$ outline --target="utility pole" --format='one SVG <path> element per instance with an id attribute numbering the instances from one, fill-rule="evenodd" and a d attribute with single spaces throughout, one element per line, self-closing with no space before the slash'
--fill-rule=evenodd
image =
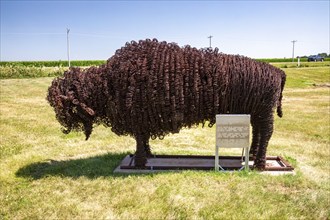
<path id="1" fill-rule="evenodd" d="M 297 43 L 297 40 L 290 41 L 293 43 L 292 57 L 292 62 L 294 62 L 294 46 L 296 41 Z"/>
<path id="2" fill-rule="evenodd" d="M 210 36 L 207 37 L 210 39 L 209 42 L 209 48 L 212 48 L 211 43 L 211 38 L 214 37 L 210 35 Z"/>
<path id="3" fill-rule="evenodd" d="M 69 38 L 69 34 L 70 30 L 71 29 L 67 28 L 67 49 L 68 63 L 69 68 L 70 66 L 70 51 Z"/>

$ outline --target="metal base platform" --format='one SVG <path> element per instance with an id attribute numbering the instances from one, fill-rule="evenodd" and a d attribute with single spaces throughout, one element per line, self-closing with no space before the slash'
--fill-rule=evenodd
<path id="1" fill-rule="evenodd" d="M 214 170 L 214 164 L 215 160 L 214 156 L 181 155 L 157 155 L 148 158 L 145 168 L 142 169 L 134 166 L 134 155 L 127 155 L 122 161 L 120 165 L 116 168 L 114 172 L 119 173 L 148 173 L 156 171 L 164 171 L 187 170 Z M 287 173 L 291 173 L 294 169 L 289 163 L 279 156 L 268 156 L 267 158 L 265 171 L 274 171 Z M 227 171 L 231 171 L 238 170 L 242 167 L 242 157 L 238 156 L 220 156 L 219 161 L 220 165 Z M 251 157 L 249 165 L 250 169 L 253 169 L 253 162 Z"/>

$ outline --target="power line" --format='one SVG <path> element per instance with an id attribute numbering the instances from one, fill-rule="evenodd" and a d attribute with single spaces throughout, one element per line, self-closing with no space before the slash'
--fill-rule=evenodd
<path id="1" fill-rule="evenodd" d="M 294 40 L 290 42 L 294 43 L 293 44 L 292 57 L 292 62 L 294 62 L 294 46 L 297 41 L 298 40 Z"/>
<path id="2" fill-rule="evenodd" d="M 207 37 L 210 39 L 209 42 L 209 48 L 212 48 L 211 43 L 211 38 L 214 37 L 210 35 L 210 36 Z"/>
<path id="3" fill-rule="evenodd" d="M 69 34 L 70 30 L 71 29 L 67 28 L 67 49 L 68 63 L 69 68 L 70 66 L 70 51 L 69 38 Z"/>

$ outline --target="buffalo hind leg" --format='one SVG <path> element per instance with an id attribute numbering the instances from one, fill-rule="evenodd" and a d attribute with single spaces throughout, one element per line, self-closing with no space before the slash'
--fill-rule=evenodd
<path id="1" fill-rule="evenodd" d="M 254 162 L 254 167 L 258 170 L 264 170 L 266 165 L 266 155 L 268 144 L 273 132 L 273 122 L 274 124 L 273 114 L 272 114 L 266 118 L 265 119 L 265 120 L 260 121 L 259 127 L 260 129 L 260 137 L 259 148 L 257 152 L 256 158 Z"/>
<path id="2" fill-rule="evenodd" d="M 258 126 L 256 122 L 252 122 L 252 141 L 249 153 L 253 160 L 255 160 L 259 147 L 260 139 L 260 131 Z"/>

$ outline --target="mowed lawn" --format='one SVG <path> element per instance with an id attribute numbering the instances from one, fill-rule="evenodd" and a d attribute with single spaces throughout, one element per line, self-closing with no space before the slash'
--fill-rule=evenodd
<path id="1" fill-rule="evenodd" d="M 53 111 L 45 100 L 47 89 L 53 78 L 15 79 L 0 79 L 0 200 L 0 219 L 298 219 L 330 219 L 330 110 L 329 106 L 330 96 L 330 67 L 309 67 L 307 68 L 285 68 L 288 78 L 284 94 L 283 105 L 284 117 L 279 119 L 276 115 L 275 131 L 268 148 L 268 155 L 284 156 L 295 168 L 295 175 L 270 176 L 254 172 L 217 173 L 213 171 L 189 171 L 139 175 L 125 175 L 113 174 L 113 170 L 127 153 L 134 153 L 135 141 L 129 137 L 118 137 L 108 129 L 101 126 L 95 128 L 90 140 L 85 141 L 83 134 L 73 133 L 66 135 L 62 133 Z M 183 129 L 179 134 L 167 136 L 164 140 L 150 141 L 155 154 L 193 154 L 214 155 L 215 128 L 200 128 Z"/>

